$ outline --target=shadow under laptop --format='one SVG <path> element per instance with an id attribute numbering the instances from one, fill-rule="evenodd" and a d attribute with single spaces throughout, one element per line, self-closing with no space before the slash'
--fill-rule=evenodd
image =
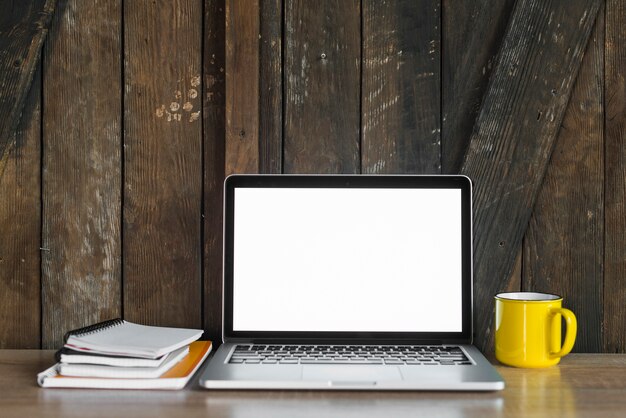
<path id="1" fill-rule="evenodd" d="M 231 418 L 296 417 L 338 417 L 347 418 L 411 416 L 419 417 L 430 416 L 442 417 L 503 416 L 504 399 L 498 393 L 444 393 L 424 392 L 420 393 L 388 392 L 327 392 L 291 392 L 287 391 L 277 392 L 249 392 L 214 391 L 209 393 L 205 400 L 207 410 L 219 416 L 226 416 Z"/>

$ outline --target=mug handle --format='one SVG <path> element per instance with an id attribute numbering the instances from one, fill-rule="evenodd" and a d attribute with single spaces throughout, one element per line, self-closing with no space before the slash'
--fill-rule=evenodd
<path id="1" fill-rule="evenodd" d="M 551 314 L 561 314 L 566 322 L 566 333 L 563 345 L 560 351 L 553 353 L 549 353 L 552 358 L 562 357 L 568 354 L 572 349 L 576 338 L 577 330 L 577 322 L 576 318 L 574 314 L 571 310 L 564 308 L 553 308 Z"/>

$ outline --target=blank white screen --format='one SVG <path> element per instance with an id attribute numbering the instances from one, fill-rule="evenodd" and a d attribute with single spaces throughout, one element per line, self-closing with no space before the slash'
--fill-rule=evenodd
<path id="1" fill-rule="evenodd" d="M 460 332 L 462 328 L 462 296 L 461 189 L 390 189 L 236 188 L 234 201 L 233 330 L 238 331 L 350 331 L 373 332 Z"/>

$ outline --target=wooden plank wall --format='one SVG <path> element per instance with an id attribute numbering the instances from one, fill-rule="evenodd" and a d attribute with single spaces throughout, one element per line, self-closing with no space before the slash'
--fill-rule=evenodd
<path id="1" fill-rule="evenodd" d="M 287 0 L 285 4 L 284 43 L 284 169 L 284 173 L 360 173 L 360 113 L 361 34 L 360 27 L 361 6 L 359 0 L 348 0 L 340 2 L 320 0 L 313 9 L 307 0 Z"/>
<path id="2" fill-rule="evenodd" d="M 201 269 L 202 247 L 202 139 L 202 32 L 204 16 L 202 4 L 195 0 L 179 0 L 167 2 L 124 2 L 123 18 L 124 26 L 124 100 L 123 121 L 124 127 L 123 156 L 123 316 L 130 321 L 168 326 L 202 327 L 202 278 Z"/>
<path id="3" fill-rule="evenodd" d="M 11 348 L 39 348 L 41 340 L 41 285 L 40 262 L 41 207 L 41 70 L 38 69 L 25 103 L 23 114 L 14 139 L 16 145 L 7 156 L 4 174 L 0 178 L 0 260 L 0 319 L 0 347 Z"/>
<path id="4" fill-rule="evenodd" d="M 513 10 L 514 0 L 329 1 L 279 0 L 178 0 L 170 2 L 62 0 L 44 48 L 41 76 L 36 76 L 16 138 L 18 146 L 8 157 L 6 173 L 0 181 L 0 347 L 57 347 L 64 330 L 115 315 L 150 324 L 204 327 L 209 338 L 219 340 L 221 315 L 221 186 L 228 173 L 458 173 Z M 506 288 L 560 292 L 579 317 L 580 331 L 576 351 L 626 351 L 625 220 L 626 40 L 626 9 L 620 0 L 609 0 L 596 21 L 522 247 L 513 249 L 518 261 Z M 492 306 L 488 302 L 475 307 L 488 322 Z M 479 343 L 490 349 L 488 332 Z"/>
<path id="5" fill-rule="evenodd" d="M 381 2 L 372 0 L 363 2 L 362 25 L 362 59 L 363 65 L 361 79 L 361 149 L 362 174 L 375 174 L 409 173 L 414 174 L 437 174 L 441 172 L 441 91 L 440 87 L 441 71 L 441 2 L 428 0 L 412 1 Z"/>
<path id="6" fill-rule="evenodd" d="M 604 108 L 605 134 L 604 201 L 605 217 L 603 297 L 603 349 L 608 352 L 626 352 L 626 276 L 626 95 L 626 22 L 626 4 L 621 0 L 607 0 L 605 18 L 605 61 Z"/>
<path id="7" fill-rule="evenodd" d="M 55 348 L 66 331 L 88 323 L 119 316 L 121 312 L 121 246 L 120 231 L 121 209 L 121 73 L 121 2 L 104 2 L 92 5 L 81 1 L 70 0 L 59 4 L 44 51 L 42 134 L 42 218 L 41 249 L 42 345 L 46 348 Z"/>
<path id="8" fill-rule="evenodd" d="M 204 327 L 210 338 L 218 341 L 221 333 L 221 317 L 222 283 L 220 279 L 222 270 L 222 186 L 225 175 L 225 136 L 226 130 L 225 109 L 225 9 L 223 0 L 206 0 L 204 12 L 204 41 L 203 74 L 204 84 L 203 101 L 204 175 L 203 179 L 204 195 L 202 215 L 204 223 L 202 240 L 203 244 L 203 311 Z"/>

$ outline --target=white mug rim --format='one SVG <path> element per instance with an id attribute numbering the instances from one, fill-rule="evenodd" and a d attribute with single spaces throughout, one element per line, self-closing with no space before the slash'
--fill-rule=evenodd
<path id="1" fill-rule="evenodd" d="M 562 299 L 562 297 L 558 295 L 545 293 L 535 292 L 505 292 L 496 294 L 495 298 L 497 299 L 514 301 L 525 302 L 552 302 L 557 301 Z"/>

